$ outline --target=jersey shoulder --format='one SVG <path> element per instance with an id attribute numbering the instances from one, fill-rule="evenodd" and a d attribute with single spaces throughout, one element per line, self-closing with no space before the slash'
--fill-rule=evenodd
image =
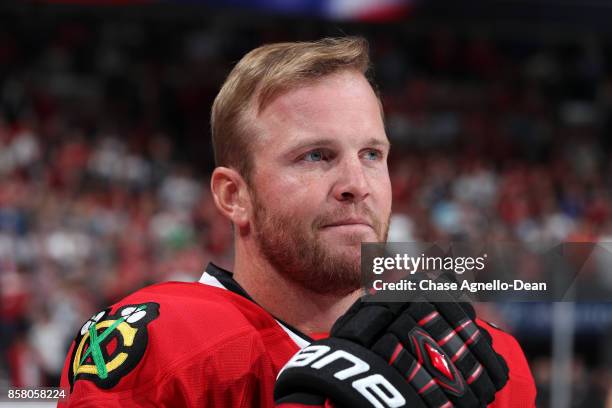
<path id="1" fill-rule="evenodd" d="M 112 306 L 95 314 L 83 324 L 76 336 L 68 354 L 62 376 L 62 386 L 70 388 L 75 394 L 92 396 L 105 390 L 120 394 L 138 389 L 143 391 L 142 395 L 149 395 L 153 392 L 144 391 L 166 382 L 169 378 L 188 377 L 194 372 L 213 364 L 218 372 L 221 362 L 217 361 L 221 354 L 230 355 L 239 346 L 247 350 L 258 350 L 259 356 L 266 354 L 260 337 L 279 332 L 279 327 L 274 318 L 252 301 L 230 291 L 198 283 L 168 282 L 147 287 L 134 292 Z M 244 369 L 248 370 L 248 361 Z"/>
<path id="2" fill-rule="evenodd" d="M 259 331 L 275 326 L 275 321 L 271 315 L 254 302 L 229 290 L 199 283 L 166 282 L 149 286 L 135 292 L 117 303 L 114 307 L 118 308 L 130 304 L 136 304 L 146 302 L 154 302 L 160 305 L 160 315 L 159 320 L 164 323 L 165 328 L 175 327 L 184 330 L 196 330 L 199 335 L 209 338 L 227 332 L 248 329 Z"/>

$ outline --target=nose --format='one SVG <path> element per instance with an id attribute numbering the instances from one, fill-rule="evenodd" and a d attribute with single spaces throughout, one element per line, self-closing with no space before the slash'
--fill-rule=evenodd
<path id="1" fill-rule="evenodd" d="M 333 188 L 333 195 L 336 200 L 344 202 L 357 203 L 364 200 L 369 194 L 369 187 L 365 172 L 359 158 L 349 160 L 345 160 L 343 164 L 338 167 L 338 178 Z"/>

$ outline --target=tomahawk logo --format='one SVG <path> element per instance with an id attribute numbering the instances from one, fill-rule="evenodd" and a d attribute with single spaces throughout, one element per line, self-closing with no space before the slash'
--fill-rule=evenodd
<path id="1" fill-rule="evenodd" d="M 147 326 L 159 316 L 159 304 L 154 302 L 125 305 L 121 307 L 112 315 L 109 308 L 93 316 L 83 325 L 75 340 L 71 360 L 68 378 L 72 389 L 77 380 L 87 380 L 104 389 L 109 389 L 113 387 L 125 376 L 131 372 L 142 359 L 148 343 L 148 333 Z"/>
<path id="2" fill-rule="evenodd" d="M 313 369 L 319 370 L 337 361 L 344 360 L 343 368 L 347 362 L 351 365 L 347 368 L 341 369 L 333 374 L 335 378 L 342 381 L 346 380 L 351 381 L 351 386 L 372 404 L 375 408 L 398 408 L 403 406 L 407 403 L 401 393 L 385 378 L 379 374 L 367 374 L 370 370 L 370 365 L 356 356 L 344 350 L 336 350 L 330 353 L 331 347 L 323 345 L 312 345 L 303 349 L 295 355 L 290 360 L 281 371 L 280 375 L 284 370 L 294 367 L 304 367 L 309 366 Z"/>

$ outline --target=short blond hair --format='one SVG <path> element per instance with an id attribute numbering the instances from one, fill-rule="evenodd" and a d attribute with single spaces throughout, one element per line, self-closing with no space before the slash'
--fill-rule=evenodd
<path id="1" fill-rule="evenodd" d="M 247 119 L 249 111 L 258 114 L 278 95 L 288 90 L 298 88 L 327 75 L 346 70 L 356 70 L 370 80 L 368 73 L 370 66 L 368 43 L 363 37 L 341 37 L 339 38 L 326 38 L 312 42 L 289 42 L 264 45 L 249 52 L 239 61 L 229 74 L 215 99 L 211 114 L 211 124 L 212 140 L 216 165 L 234 168 L 249 182 L 253 164 L 249 146 L 255 137 L 254 126 Z"/>

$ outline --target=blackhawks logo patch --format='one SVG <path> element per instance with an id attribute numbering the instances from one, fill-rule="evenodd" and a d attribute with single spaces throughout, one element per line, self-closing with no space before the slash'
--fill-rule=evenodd
<path id="1" fill-rule="evenodd" d="M 69 378 L 71 389 L 77 380 L 83 379 L 91 381 L 101 388 L 107 389 L 116 385 L 122 377 L 129 373 L 138 363 L 142 358 L 148 342 L 147 325 L 159 316 L 159 303 L 148 302 L 148 303 L 121 306 L 112 316 L 109 309 L 100 312 L 90 318 L 82 327 L 75 340 L 75 345 L 70 361 Z"/>

